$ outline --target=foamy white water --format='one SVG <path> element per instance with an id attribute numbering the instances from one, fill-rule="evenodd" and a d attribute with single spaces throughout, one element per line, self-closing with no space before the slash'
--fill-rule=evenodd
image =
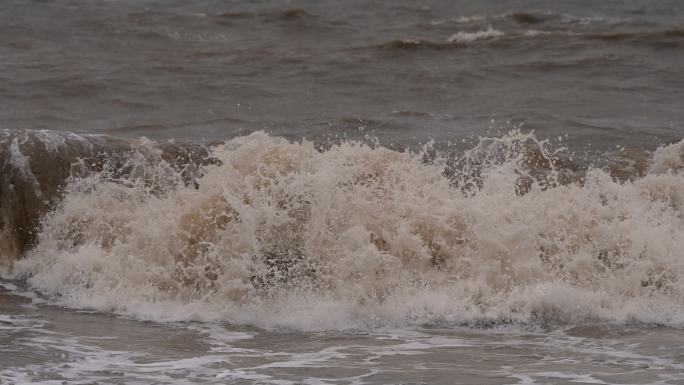
<path id="1" fill-rule="evenodd" d="M 465 43 L 472 42 L 477 40 L 490 39 L 499 37 L 504 36 L 503 32 L 493 29 L 490 24 L 486 29 L 474 32 L 467 32 L 461 31 L 455 34 L 450 36 L 447 40 L 448 42 Z"/>
<path id="2" fill-rule="evenodd" d="M 283 327 L 299 330 L 370 330 L 389 327 L 513 324 L 528 325 L 567 325 L 593 322 L 658 324 L 679 327 L 684 324 L 684 218 L 683 142 L 655 151 L 647 174 L 620 183 L 603 170 L 590 168 L 575 182 L 558 183 L 571 170 L 561 170 L 555 155 L 532 135 L 513 132 L 507 136 L 487 139 L 458 159 L 404 152 L 350 142 L 319 151 L 311 142 L 296 143 L 261 133 L 233 139 L 210 150 L 217 164 L 205 166 L 195 181 L 188 184 L 168 165 L 131 158 L 126 176 L 113 169 L 71 180 L 58 207 L 45 218 L 35 247 L 16 263 L 9 277 L 25 279 L 31 288 L 67 307 L 113 312 L 158 321 L 206 320 L 264 327 Z"/>
<path id="3" fill-rule="evenodd" d="M 14 286 L 5 284 L 6 289 L 0 289 L 0 308 L 4 313 L 0 319 L 0 382 L 10 384 L 102 383 L 107 384 L 218 384 L 233 383 L 256 384 L 384 384 L 411 383 L 450 384 L 569 384 L 584 383 L 607 384 L 678 384 L 684 380 L 684 364 L 679 347 L 684 339 L 682 331 L 664 328 L 649 328 L 590 325 L 552 330 L 522 330 L 515 328 L 475 329 L 453 328 L 447 329 L 377 330 L 372 333 L 268 331 L 217 323 L 161 323 L 145 322 L 99 313 L 67 310 L 22 299 L 26 293 Z"/>

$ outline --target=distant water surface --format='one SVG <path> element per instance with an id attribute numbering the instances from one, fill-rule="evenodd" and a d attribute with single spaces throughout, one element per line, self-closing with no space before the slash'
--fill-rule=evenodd
<path id="1" fill-rule="evenodd" d="M 649 146 L 681 139 L 684 116 L 684 14 L 680 0 L 646 1 L 426 1 L 418 3 L 409 1 L 160 1 L 138 0 L 108 1 L 5 1 L 0 12 L 1 127 L 54 129 L 160 139 L 222 139 L 263 129 L 293 138 L 362 137 L 369 132 L 389 143 L 411 143 L 429 138 L 445 141 L 521 123 L 545 138 L 568 134 L 572 143 L 583 149 L 588 144 L 603 149 L 616 145 Z"/>

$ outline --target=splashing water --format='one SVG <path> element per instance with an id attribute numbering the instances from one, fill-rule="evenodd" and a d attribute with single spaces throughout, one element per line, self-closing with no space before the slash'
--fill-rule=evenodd
<path id="1" fill-rule="evenodd" d="M 481 139 L 478 145 L 457 158 L 427 151 L 412 154 L 349 141 L 321 151 L 310 142 L 295 143 L 262 133 L 237 138 L 210 149 L 213 164 L 205 165 L 191 184 L 166 162 L 150 163 L 132 156 L 122 174 L 120 165 L 69 180 L 59 205 L 44 219 L 36 244 L 8 275 L 26 280 L 32 287 L 67 306 L 119 312 L 156 320 L 219 320 L 268 327 L 290 327 L 300 329 L 344 329 L 418 325 L 563 324 L 597 321 L 654 323 L 675 326 L 684 325 L 684 141 L 655 151 L 647 174 L 618 182 L 606 171 L 592 167 L 578 174 L 532 135 L 515 131 L 504 137 Z"/>

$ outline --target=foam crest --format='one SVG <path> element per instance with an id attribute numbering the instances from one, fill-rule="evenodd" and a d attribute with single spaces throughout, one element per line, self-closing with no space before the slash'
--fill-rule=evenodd
<path id="1" fill-rule="evenodd" d="M 490 25 L 485 29 L 474 32 L 468 32 L 460 31 L 457 33 L 450 36 L 447 40 L 447 42 L 452 43 L 467 43 L 475 41 L 480 40 L 490 39 L 500 37 L 504 35 L 504 33 L 495 29 Z"/>
<path id="2" fill-rule="evenodd" d="M 684 175 L 681 171 L 681 143 L 656 151 L 649 175 L 620 183 L 603 170 L 589 169 L 572 179 L 565 174 L 577 175 L 547 143 L 517 131 L 501 138 L 483 138 L 479 145 L 459 157 L 442 156 L 427 148 L 419 154 L 350 142 L 319 150 L 311 142 L 296 143 L 262 133 L 237 138 L 211 149 L 212 164 L 204 165 L 193 183 L 188 183 L 171 164 L 132 157 L 125 165 L 129 171 L 121 173 L 121 163 L 69 181 L 59 206 L 45 217 L 35 248 L 15 264 L 12 277 L 26 279 L 32 287 L 68 306 L 120 312 L 158 320 L 220 320 L 268 327 L 281 326 L 303 329 L 342 329 L 387 326 L 519 323 L 526 324 L 562 324 L 592 321 L 657 323 L 678 326 L 684 325 L 684 258 Z"/>
<path id="3" fill-rule="evenodd" d="M 679 142 L 657 149 L 653 156 L 653 160 L 648 172 L 652 174 L 672 173 L 676 174 L 681 173 L 684 169 L 684 141 Z"/>

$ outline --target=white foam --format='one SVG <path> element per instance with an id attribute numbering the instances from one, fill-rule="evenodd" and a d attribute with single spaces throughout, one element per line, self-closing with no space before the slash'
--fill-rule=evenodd
<path id="1" fill-rule="evenodd" d="M 29 158 L 22 153 L 20 147 L 19 139 L 15 137 L 12 141 L 9 147 L 9 164 L 12 165 L 15 170 L 27 180 L 33 184 L 37 196 L 41 197 L 41 191 L 40 186 L 31 169 Z"/>
<path id="2" fill-rule="evenodd" d="M 458 33 L 454 34 L 447 38 L 447 42 L 452 43 L 467 43 L 479 40 L 485 40 L 500 37 L 506 35 L 500 31 L 495 29 L 490 25 L 485 29 L 474 32 L 470 32 L 460 31 Z"/>
<path id="3" fill-rule="evenodd" d="M 682 327 L 684 320 L 684 174 L 669 162 L 665 173 L 657 164 L 675 149 L 657 151 L 651 173 L 634 181 L 616 182 L 604 170 L 589 169 L 582 184 L 556 185 L 552 166 L 548 178 L 538 178 L 528 166 L 524 149 L 536 145 L 543 160 L 552 156 L 532 135 L 515 132 L 506 137 L 484 139 L 461 159 L 452 179 L 445 177 L 445 157 L 426 164 L 422 155 L 348 142 L 319 152 L 311 142 L 295 143 L 261 133 L 234 139 L 211 151 L 222 164 L 205 167 L 196 187 L 183 185 L 167 165 L 145 165 L 145 172 L 125 180 L 103 173 L 72 181 L 59 207 L 45 219 L 35 249 L 16 263 L 13 278 L 26 278 L 32 287 L 67 306 L 119 312 L 153 320 L 223 320 L 235 323 L 308 330 L 395 327 L 426 324 L 513 323 L 652 322 Z M 534 181 L 524 195 L 519 190 L 523 180 Z"/>
<path id="4" fill-rule="evenodd" d="M 684 141 L 683 141 L 659 148 L 653 155 L 653 160 L 649 169 L 649 174 L 655 174 L 672 173 L 676 174 L 681 173 L 684 169 Z"/>
<path id="5" fill-rule="evenodd" d="M 470 16 L 460 16 L 450 19 L 452 21 L 456 23 L 468 23 L 487 20 L 489 17 L 485 15 L 472 15 Z M 500 17 L 503 15 L 496 15 L 492 17 L 491 18 L 495 19 Z"/>

